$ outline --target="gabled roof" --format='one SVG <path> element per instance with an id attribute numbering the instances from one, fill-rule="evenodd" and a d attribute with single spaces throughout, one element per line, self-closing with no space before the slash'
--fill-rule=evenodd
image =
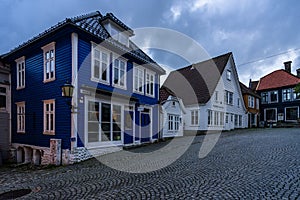
<path id="1" fill-rule="evenodd" d="M 0 56 L 4 58 L 33 43 L 49 35 L 67 25 L 71 25 L 76 27 L 87 32 L 92 35 L 97 37 L 111 45 L 112 45 L 143 62 L 151 65 L 162 74 L 165 74 L 165 70 L 162 68 L 153 60 L 145 53 L 140 49 L 130 40 L 129 47 L 128 47 L 113 39 L 104 26 L 103 22 L 108 19 L 109 19 L 121 27 L 131 35 L 133 35 L 133 30 L 127 26 L 111 13 L 109 13 L 104 16 L 98 11 L 86 14 L 71 18 L 67 18 L 63 21 L 62 21 L 36 36 L 12 50 L 8 53 Z"/>
<path id="2" fill-rule="evenodd" d="M 300 83 L 300 78 L 282 69 L 281 70 L 277 70 L 261 78 L 257 87 L 257 90 L 260 91 L 265 90 L 274 89 L 278 88 L 291 86 L 292 87 Z"/>
<path id="3" fill-rule="evenodd" d="M 243 83 L 239 82 L 241 89 L 243 95 L 246 94 L 259 98 L 261 97 L 256 93 L 250 88 L 249 88 L 245 85 Z"/>
<path id="4" fill-rule="evenodd" d="M 198 104 L 203 104 L 207 103 L 210 99 L 220 79 L 232 53 L 230 52 L 205 61 L 182 68 L 171 72 L 166 80 L 163 85 L 165 87 L 172 91 L 178 97 L 182 99 L 185 105 Z"/>
<path id="5" fill-rule="evenodd" d="M 250 81 L 250 86 L 249 87 L 252 91 L 256 91 L 256 89 L 258 85 L 259 81 Z"/>
<path id="6" fill-rule="evenodd" d="M 164 86 L 162 86 L 159 91 L 159 100 L 161 103 L 167 100 L 169 96 L 174 96 L 175 98 L 175 95 L 171 90 Z"/>

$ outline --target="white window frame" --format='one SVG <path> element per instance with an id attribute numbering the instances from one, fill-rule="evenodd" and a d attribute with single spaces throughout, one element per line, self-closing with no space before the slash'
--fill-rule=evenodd
<path id="1" fill-rule="evenodd" d="M 192 126 L 196 126 L 199 125 L 199 111 L 197 110 L 191 110 L 191 124 Z"/>
<path id="2" fill-rule="evenodd" d="M 17 87 L 17 90 L 25 88 L 25 83 L 26 69 L 25 56 L 24 56 L 22 57 L 21 57 L 15 60 L 16 64 L 17 80 L 17 85 L 16 83 Z"/>
<path id="3" fill-rule="evenodd" d="M 180 122 L 180 117 L 179 115 L 169 114 L 168 115 L 168 131 L 170 132 L 177 131 L 179 130 Z"/>
<path id="4" fill-rule="evenodd" d="M 255 99 L 254 97 L 249 95 L 248 98 L 248 107 L 251 108 L 255 108 L 255 101 L 254 103 Z"/>
<path id="5" fill-rule="evenodd" d="M 285 121 L 288 121 L 293 122 L 297 121 L 297 120 L 299 117 L 299 106 L 291 106 L 289 107 L 285 107 Z M 286 110 L 288 109 L 286 108 L 297 108 L 297 113 L 298 111 L 297 115 L 297 119 L 295 120 L 287 120 L 286 114 L 287 114 Z"/>
<path id="6" fill-rule="evenodd" d="M 208 123 L 207 121 L 208 125 L 208 126 L 212 126 L 213 124 L 213 111 L 212 110 L 208 110 Z"/>
<path id="7" fill-rule="evenodd" d="M 294 95 L 293 94 L 293 90 L 289 88 L 290 89 L 283 89 L 282 92 L 282 100 L 283 102 L 292 101 Z M 289 99 L 285 97 L 288 97 L 289 95 Z"/>
<path id="8" fill-rule="evenodd" d="M 119 88 L 126 89 L 127 87 L 127 60 L 119 56 L 115 55 L 113 56 L 112 71 L 112 85 Z M 124 64 L 124 73 L 123 77 L 124 81 L 124 85 L 121 85 L 121 78 L 122 80 L 121 74 L 120 72 L 122 71 L 121 66 L 122 61 Z M 115 69 L 119 70 L 118 71 L 118 81 L 119 82 L 115 83 Z M 118 62 L 118 66 L 115 65 L 115 61 L 117 60 Z"/>
<path id="9" fill-rule="evenodd" d="M 44 100 L 43 102 L 44 106 L 43 117 L 43 134 L 48 135 L 55 135 L 55 100 L 53 99 L 49 100 Z M 53 104 L 53 110 L 50 110 L 51 106 L 50 107 L 48 112 L 47 110 L 47 106 Z M 47 118 L 48 120 L 48 127 L 51 127 L 51 123 L 52 123 L 53 129 L 49 128 L 47 130 Z M 51 115 L 53 115 L 53 121 L 51 121 Z"/>
<path id="10" fill-rule="evenodd" d="M 153 97 L 154 97 L 155 93 L 155 73 L 148 70 L 146 70 L 146 80 L 145 84 L 146 90 L 146 95 Z M 151 82 L 152 84 L 152 95 L 151 92 Z M 149 92 L 148 89 L 148 84 L 150 85 L 149 88 Z M 151 81 L 151 77 L 153 78 Z"/>
<path id="11" fill-rule="evenodd" d="M 279 99 L 279 97 L 278 90 L 272 90 L 274 91 L 270 91 L 269 94 L 269 102 L 272 103 L 278 103 Z M 276 91 L 277 95 L 277 100 L 276 101 L 272 101 L 271 98 L 271 93 L 274 92 L 275 93 Z"/>
<path id="12" fill-rule="evenodd" d="M 294 89 L 292 89 L 292 97 L 293 101 L 297 101 L 300 100 L 300 94 L 300 93 L 296 93 Z M 298 96 L 299 98 L 297 98 L 297 94 Z"/>
<path id="13" fill-rule="evenodd" d="M 268 104 L 269 102 L 269 93 L 267 92 L 262 92 L 261 95 L 261 99 L 262 99 L 261 103 L 264 104 Z M 265 97 L 265 101 L 263 101 L 264 99 L 264 95 Z"/>
<path id="14" fill-rule="evenodd" d="M 25 111 L 26 113 L 25 106 L 25 101 L 21 102 L 18 102 L 16 103 L 17 107 L 17 133 L 25 133 L 26 122 L 26 118 Z"/>
<path id="15" fill-rule="evenodd" d="M 54 81 L 56 76 L 56 66 L 55 62 L 56 58 L 55 43 L 56 42 L 52 42 L 40 48 L 43 50 L 43 57 L 44 75 L 44 83 Z M 50 67 L 49 72 L 47 72 L 47 63 L 50 63 Z M 53 68 L 53 76 L 51 76 L 51 69 Z M 47 58 L 47 53 L 49 53 L 49 58 Z M 51 52 L 53 53 L 53 57 L 51 57 Z M 49 78 L 47 78 L 47 74 L 49 73 Z M 52 67 L 51 63 L 53 63 L 53 65 Z"/>
<path id="16" fill-rule="evenodd" d="M 144 85 L 145 73 L 145 69 L 143 67 L 139 66 L 138 66 L 134 64 L 133 75 L 133 92 L 141 94 L 144 94 Z M 139 89 L 140 87 L 142 90 L 141 92 Z M 137 88 L 136 85 L 136 81 L 137 83 Z"/>
<path id="17" fill-rule="evenodd" d="M 227 105 L 233 105 L 233 100 L 234 96 L 233 92 L 227 91 L 226 89 L 225 94 L 225 101 Z"/>
<path id="18" fill-rule="evenodd" d="M 110 84 L 110 56 L 111 52 L 108 50 L 93 42 L 91 42 L 91 80 L 95 82 L 99 82 L 108 85 Z M 98 61 L 99 63 L 99 73 L 100 74 L 96 75 L 100 77 L 96 77 L 95 72 L 95 62 Z M 106 66 L 106 80 L 102 79 L 103 65 L 104 63 Z M 96 58 L 95 56 L 95 52 L 96 50 L 99 51 L 99 58 Z M 107 60 L 104 60 L 103 58 L 103 54 L 106 54 L 107 58 Z"/>
<path id="19" fill-rule="evenodd" d="M 231 81 L 231 74 L 232 76 L 231 70 L 227 70 L 226 73 L 226 79 L 230 81 Z"/>

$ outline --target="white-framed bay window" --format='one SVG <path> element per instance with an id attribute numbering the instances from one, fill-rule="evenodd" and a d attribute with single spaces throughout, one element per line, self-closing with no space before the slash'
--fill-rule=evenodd
<path id="1" fill-rule="evenodd" d="M 25 133 L 25 102 L 18 102 L 16 103 L 17 107 L 17 132 L 20 133 Z"/>
<path id="2" fill-rule="evenodd" d="M 91 80 L 102 83 L 109 84 L 109 71 L 110 55 L 110 51 L 107 50 L 99 45 L 96 44 L 92 42 L 91 59 L 92 66 L 91 67 Z"/>
<path id="3" fill-rule="evenodd" d="M 44 70 L 44 82 L 48 82 L 56 80 L 55 79 L 55 42 L 52 42 L 46 45 L 41 48 L 43 50 Z"/>
<path id="4" fill-rule="evenodd" d="M 20 89 L 25 88 L 25 56 L 24 56 L 22 57 L 21 57 L 15 60 L 16 64 L 17 80 L 17 89 Z"/>
<path id="5" fill-rule="evenodd" d="M 146 95 L 153 96 L 154 96 L 155 84 L 155 73 L 153 72 L 148 71 L 150 70 L 146 70 Z"/>
<path id="6" fill-rule="evenodd" d="M 43 123 L 44 124 L 43 133 L 47 135 L 55 135 L 55 100 L 53 99 L 49 100 L 43 100 L 44 104 Z"/>
<path id="7" fill-rule="evenodd" d="M 113 85 L 121 88 L 126 89 L 126 85 L 127 69 L 126 60 L 120 57 L 116 57 L 115 55 L 113 62 L 113 70 L 112 74 L 113 78 Z"/>
<path id="8" fill-rule="evenodd" d="M 144 93 L 144 73 L 145 69 L 140 66 L 135 66 L 134 64 L 134 69 L 133 74 L 134 72 L 133 81 L 133 88 L 134 92 L 140 93 Z"/>

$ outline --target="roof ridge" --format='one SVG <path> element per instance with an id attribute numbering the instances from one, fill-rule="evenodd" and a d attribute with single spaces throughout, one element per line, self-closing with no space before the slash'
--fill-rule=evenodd
<path id="1" fill-rule="evenodd" d="M 97 17 L 95 16 L 103 17 L 103 15 L 99 12 L 101 11 L 97 11 L 93 12 L 77 16 L 70 18 L 66 18 L 69 19 L 73 22 L 76 23 L 82 20 L 92 17 Z"/>
<path id="2" fill-rule="evenodd" d="M 203 64 L 203 63 L 213 60 L 213 61 L 217 60 L 222 57 L 228 56 L 232 54 L 232 52 L 228 52 L 228 53 L 223 54 L 209 59 L 201 61 L 196 63 L 192 63 L 192 64 L 182 68 L 176 70 L 174 71 L 178 71 L 178 72 L 187 68 L 189 68 L 195 65 Z"/>

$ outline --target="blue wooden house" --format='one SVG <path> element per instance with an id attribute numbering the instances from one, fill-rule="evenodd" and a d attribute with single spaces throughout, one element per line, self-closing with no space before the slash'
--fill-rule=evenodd
<path id="1" fill-rule="evenodd" d="M 152 142 L 158 139 L 159 115 L 158 103 L 159 97 L 159 85 L 160 75 L 165 74 L 164 70 L 154 61 L 135 45 L 130 39 L 135 32 L 118 19 L 111 13 L 104 15 L 97 11 L 89 14 L 67 19 L 54 26 L 1 57 L 11 66 L 12 82 L 12 146 L 18 162 L 65 164 L 72 163 L 87 159 L 94 155 L 98 155 L 120 149 L 124 146 Z M 67 98 L 62 95 L 61 87 L 67 83 L 71 84 L 74 88 L 74 92 L 71 98 Z"/>

